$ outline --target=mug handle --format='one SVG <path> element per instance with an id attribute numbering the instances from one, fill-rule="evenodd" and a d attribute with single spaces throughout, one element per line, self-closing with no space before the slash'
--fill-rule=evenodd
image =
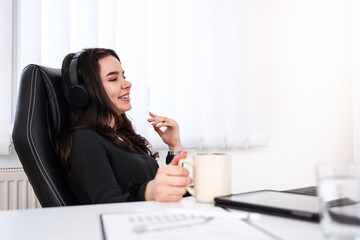
<path id="1" fill-rule="evenodd" d="M 191 165 L 194 169 L 194 163 L 193 159 L 181 159 L 178 163 L 179 166 L 181 166 L 184 164 L 182 163 L 187 163 Z M 195 191 L 194 188 L 190 187 L 191 186 L 186 186 L 186 190 L 193 196 L 195 195 Z"/>

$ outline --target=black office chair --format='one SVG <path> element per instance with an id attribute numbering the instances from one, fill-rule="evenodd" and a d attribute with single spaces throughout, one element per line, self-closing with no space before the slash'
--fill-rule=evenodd
<path id="1" fill-rule="evenodd" d="M 61 86 L 61 70 L 37 65 L 29 65 L 22 72 L 15 119 L 12 136 L 15 149 L 37 197 L 43 208 L 47 207 L 77 205 L 78 203 L 65 178 L 65 173 L 61 165 L 60 159 L 56 154 L 54 148 L 54 137 L 62 128 L 66 126 L 69 107 L 62 93 Z"/>

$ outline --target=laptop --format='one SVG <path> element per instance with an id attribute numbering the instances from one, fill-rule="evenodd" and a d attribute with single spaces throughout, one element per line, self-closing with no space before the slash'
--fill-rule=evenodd
<path id="1" fill-rule="evenodd" d="M 319 204 L 317 196 L 317 189 L 314 185 L 310 187 L 300 188 L 283 191 L 265 190 L 229 195 L 215 198 L 215 206 L 226 208 L 230 208 L 273 215 L 309 221 L 315 222 L 319 222 Z"/>

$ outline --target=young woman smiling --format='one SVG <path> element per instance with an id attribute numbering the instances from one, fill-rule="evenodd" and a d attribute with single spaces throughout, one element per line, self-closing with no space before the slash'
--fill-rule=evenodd
<path id="1" fill-rule="evenodd" d="M 131 201 L 179 201 L 186 192 L 185 187 L 191 183 L 188 170 L 178 165 L 178 161 L 182 158 L 186 158 L 186 151 L 177 155 L 171 153 L 182 151 L 183 147 L 179 135 L 179 127 L 175 120 L 150 113 L 148 121 L 153 125 L 154 129 L 169 147 L 169 152 L 166 161 L 168 165 L 159 167 L 156 161 L 158 154 L 151 151 L 148 141 L 136 133 L 125 113 L 131 109 L 131 90 L 132 84 L 126 78 L 118 55 L 112 49 L 93 48 L 69 54 L 64 58 L 62 67 L 63 87 L 64 94 L 71 106 L 70 121 L 69 127 L 59 136 L 56 142 L 57 151 L 67 172 L 67 179 L 80 204 L 105 203 Z M 84 96 L 76 91 L 78 87 L 85 92 Z M 82 101 L 86 104 L 76 104 Z"/>

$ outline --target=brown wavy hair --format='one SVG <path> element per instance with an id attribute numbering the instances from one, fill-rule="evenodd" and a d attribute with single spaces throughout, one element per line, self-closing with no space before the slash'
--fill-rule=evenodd
<path id="1" fill-rule="evenodd" d="M 99 71 L 100 69 L 99 60 L 108 56 L 112 56 L 120 60 L 118 56 L 114 50 L 101 48 L 92 48 L 88 49 L 84 49 L 80 55 L 77 62 L 78 77 L 86 84 L 91 100 L 87 107 L 79 108 L 72 106 L 69 99 L 70 79 L 70 75 L 69 71 L 71 61 L 75 53 L 70 53 L 64 58 L 61 71 L 63 80 L 62 83 L 63 91 L 71 110 L 70 113 L 69 127 L 60 133 L 56 140 L 56 150 L 65 169 L 70 168 L 70 163 L 69 159 L 72 143 L 73 132 L 78 129 L 91 129 L 117 145 L 130 151 L 135 152 L 135 145 L 139 147 L 145 153 L 155 158 L 158 158 L 158 153 L 152 153 L 149 142 L 144 138 L 135 132 L 131 122 L 128 118 L 125 113 L 118 115 L 115 107 L 107 95 L 101 80 Z M 115 125 L 110 128 L 110 119 L 114 119 Z"/>

